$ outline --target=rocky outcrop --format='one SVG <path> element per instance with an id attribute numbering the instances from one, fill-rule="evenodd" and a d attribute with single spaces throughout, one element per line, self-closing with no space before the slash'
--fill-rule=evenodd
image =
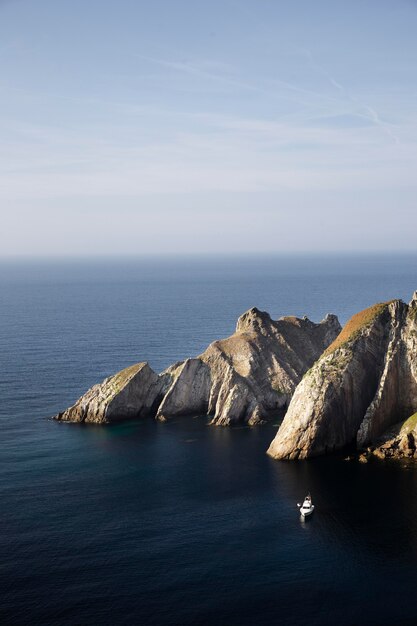
<path id="1" fill-rule="evenodd" d="M 340 325 L 336 316 L 329 315 L 318 325 L 306 318 L 284 317 L 274 322 L 268 314 L 253 308 L 243 315 L 238 320 L 235 334 L 224 340 L 214 342 L 199 358 L 209 366 L 212 376 L 208 411 L 213 417 L 212 422 L 221 425 L 242 421 L 254 424 L 267 417 L 268 413 L 286 406 L 302 376 L 337 335 L 340 329 Z"/>
<path id="2" fill-rule="evenodd" d="M 294 459 L 315 456 L 336 450 L 354 442 L 359 448 L 364 448 L 379 438 L 389 427 L 417 410 L 417 291 L 409 305 L 397 300 L 376 305 L 354 316 L 346 325 L 338 337 L 325 351 L 322 356 L 304 377 L 294 394 L 283 422 L 268 451 L 271 456 L 278 459 Z"/>
<path id="3" fill-rule="evenodd" d="M 193 414 L 207 414 L 212 416 L 211 423 L 219 425 L 229 425 L 237 422 L 258 423 L 271 413 L 286 406 L 302 376 L 340 332 L 340 325 L 336 316 L 328 315 L 319 325 L 305 318 L 285 317 L 274 322 L 268 314 L 253 308 L 239 318 L 235 333 L 229 338 L 213 342 L 200 356 L 177 363 L 158 375 L 146 364 L 142 363 L 129 368 L 93 387 L 70 408 L 56 416 L 58 420 L 103 423 L 125 418 L 133 418 L 148 415 L 164 420 L 180 415 Z"/>
<path id="4" fill-rule="evenodd" d="M 55 419 L 63 421 L 94 423 L 107 423 L 125 419 L 142 417 L 152 414 L 156 400 L 160 396 L 164 383 L 164 377 L 160 377 L 145 363 L 139 363 L 121 371 L 89 389 L 72 407 L 57 415 Z"/>
<path id="5" fill-rule="evenodd" d="M 372 455 L 378 458 L 383 459 L 395 458 L 400 459 L 417 459 L 417 412 L 408 419 L 385 432 L 383 436 L 376 441 L 376 445 L 368 449 L 368 457 Z"/>
<path id="6" fill-rule="evenodd" d="M 189 359 L 173 366 L 164 372 L 163 376 L 167 379 L 168 383 L 166 391 L 162 399 L 157 412 L 157 418 L 162 421 L 178 415 L 194 414 L 195 415 L 207 413 L 208 404 L 208 400 L 211 384 L 211 375 L 209 367 L 198 358 Z"/>

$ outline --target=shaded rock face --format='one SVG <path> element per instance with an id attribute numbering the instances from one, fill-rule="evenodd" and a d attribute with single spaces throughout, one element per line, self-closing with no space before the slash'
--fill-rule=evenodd
<path id="1" fill-rule="evenodd" d="M 213 342 L 201 356 L 174 364 L 158 376 L 147 364 L 141 363 L 129 368 L 91 388 L 72 407 L 57 415 L 56 419 L 68 421 L 103 423 L 151 415 L 162 421 L 178 415 L 195 414 L 207 414 L 212 416 L 212 423 L 218 425 L 228 425 L 239 422 L 258 423 L 271 413 L 286 406 L 297 385 L 306 371 L 337 336 L 341 328 L 336 316 L 329 315 L 318 325 L 305 318 L 288 317 L 273 321 L 268 314 L 253 308 L 239 318 L 235 333 L 229 338 Z"/>
<path id="2" fill-rule="evenodd" d="M 398 300 L 376 305 L 359 313 L 350 320 L 338 337 L 326 350 L 314 366 L 304 377 L 294 394 L 283 422 L 268 451 L 271 456 L 278 459 L 295 459 L 321 455 L 354 443 L 360 448 L 368 446 L 392 425 L 417 410 L 417 293 L 408 305 Z"/>
<path id="3" fill-rule="evenodd" d="M 372 455 L 381 459 L 417 459 L 417 413 L 416 413 L 408 419 L 396 425 L 387 431 L 376 441 L 376 445 L 368 449 L 368 456 Z"/>

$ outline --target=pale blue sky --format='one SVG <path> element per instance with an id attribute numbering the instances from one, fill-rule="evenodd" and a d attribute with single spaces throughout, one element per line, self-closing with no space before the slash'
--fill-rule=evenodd
<path id="1" fill-rule="evenodd" d="M 208 0 L 0 0 L 0 204 L 1 208 L 0 255 L 81 255 L 210 252 L 214 253 L 383 250 L 392 251 L 415 250 L 417 226 L 417 2 L 410 0 L 338 1 Z"/>

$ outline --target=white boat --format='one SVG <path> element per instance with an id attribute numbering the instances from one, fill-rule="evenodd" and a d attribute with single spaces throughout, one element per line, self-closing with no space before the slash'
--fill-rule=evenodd
<path id="1" fill-rule="evenodd" d="M 298 503 L 297 506 L 299 507 L 301 515 L 304 517 L 310 516 L 313 512 L 314 510 L 314 506 L 312 503 L 311 495 L 309 493 L 305 498 L 303 503 L 302 504 Z"/>

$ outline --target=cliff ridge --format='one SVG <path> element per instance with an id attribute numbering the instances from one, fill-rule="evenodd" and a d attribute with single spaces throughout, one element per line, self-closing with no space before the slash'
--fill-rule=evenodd
<path id="1" fill-rule="evenodd" d="M 341 328 L 336 316 L 330 314 L 319 324 L 312 322 L 307 318 L 285 317 L 273 321 L 268 313 L 252 308 L 238 318 L 235 334 L 227 338 L 215 341 L 200 355 L 175 364 L 158 375 L 145 363 L 139 363 L 92 387 L 71 407 L 56 416 L 57 420 L 93 423 L 108 423 L 122 419 L 151 416 L 163 421 L 179 415 L 194 414 L 207 414 L 211 416 L 211 424 L 228 425 L 240 422 L 255 424 L 263 420 L 272 412 L 282 409 L 286 406 L 303 375 L 339 333 Z"/>

